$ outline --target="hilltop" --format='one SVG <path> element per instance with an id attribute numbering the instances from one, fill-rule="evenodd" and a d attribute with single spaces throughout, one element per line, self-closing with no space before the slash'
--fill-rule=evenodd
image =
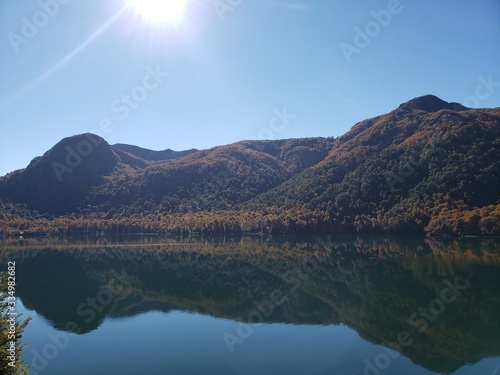
<path id="1" fill-rule="evenodd" d="M 22 230 L 30 232 L 104 231 L 175 232 L 385 232 L 500 235 L 500 109 L 472 109 L 428 95 L 402 104 L 389 113 L 362 121 L 341 137 L 239 142 L 206 150 L 154 151 L 130 145 L 110 145 L 103 139 L 90 133 L 63 139 L 43 155 L 34 159 L 26 168 L 9 174 L 0 179 L 0 197 L 3 202 L 0 217 L 0 231 L 11 233 Z"/>

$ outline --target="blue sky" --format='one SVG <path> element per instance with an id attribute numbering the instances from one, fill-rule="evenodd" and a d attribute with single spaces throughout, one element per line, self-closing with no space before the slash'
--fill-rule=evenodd
<path id="1" fill-rule="evenodd" d="M 443 99 L 481 107 L 500 107 L 500 2 L 496 0 L 400 0 L 380 1 L 326 0 L 186 0 L 183 16 L 174 23 L 153 22 L 125 0 L 22 0 L 0 2 L 0 175 L 27 166 L 33 157 L 41 155 L 64 137 L 90 131 L 102 134 L 109 143 L 127 143 L 153 149 L 202 149 L 246 139 L 274 139 L 315 136 L 340 136 L 358 121 L 384 113 L 417 96 L 433 93 Z"/>

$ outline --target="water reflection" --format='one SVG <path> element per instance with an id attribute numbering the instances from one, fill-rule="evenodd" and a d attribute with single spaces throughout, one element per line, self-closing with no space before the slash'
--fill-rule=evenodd
<path id="1" fill-rule="evenodd" d="M 299 242 L 257 238 L 241 238 L 221 240 L 160 240 L 153 238 L 127 239 L 127 246 L 114 239 L 52 241 L 46 239 L 5 241 L 0 251 L 1 264 L 16 258 L 18 283 L 17 292 L 25 306 L 43 316 L 57 329 L 84 334 L 98 328 L 106 317 L 128 317 L 152 310 L 167 312 L 174 310 L 190 311 L 243 322 L 273 322 L 315 325 L 347 325 L 369 342 L 396 349 L 415 363 L 435 372 L 450 373 L 468 363 L 475 363 L 484 358 L 500 356 L 500 241 L 496 239 L 474 239 L 441 241 L 416 238 L 344 238 L 337 239 L 317 238 Z"/>

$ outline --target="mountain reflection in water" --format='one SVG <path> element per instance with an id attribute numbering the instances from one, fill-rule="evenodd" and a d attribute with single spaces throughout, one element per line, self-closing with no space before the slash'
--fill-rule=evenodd
<path id="1" fill-rule="evenodd" d="M 0 249 L 0 260 L 3 266 L 11 259 L 16 259 L 17 266 L 18 294 L 26 308 L 36 311 L 58 329 L 84 334 L 97 329 L 107 317 L 129 317 L 152 310 L 167 312 L 174 310 L 190 311 L 242 322 L 287 323 L 299 325 L 347 325 L 369 342 L 396 349 L 415 363 L 435 372 L 450 373 L 468 363 L 475 363 L 484 358 L 500 356 L 500 239 L 437 240 L 416 238 L 314 238 L 306 241 L 276 240 L 243 237 L 223 240 L 159 240 L 155 238 L 123 242 L 106 239 L 55 242 L 48 239 L 5 241 Z M 412 345 L 399 345 L 406 340 Z"/>

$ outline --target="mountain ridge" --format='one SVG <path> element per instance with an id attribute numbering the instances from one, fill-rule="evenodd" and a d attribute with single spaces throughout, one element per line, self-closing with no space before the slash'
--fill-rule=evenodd
<path id="1" fill-rule="evenodd" d="M 158 151 L 147 149 L 137 146 L 126 144 L 117 143 L 119 144 L 110 145 L 113 149 L 117 149 L 128 153 L 140 158 L 148 161 L 159 162 L 173 160 L 190 154 L 199 151 L 199 150 L 193 148 L 188 150 L 180 151 L 176 151 L 169 149 Z"/>
<path id="2" fill-rule="evenodd" d="M 391 112 L 359 122 L 342 136 L 260 141 L 243 141 L 204 150 L 154 151 L 131 145 L 110 145 L 103 139 L 89 133 L 63 139 L 43 155 L 34 159 L 28 167 L 0 178 L 0 197 L 5 205 L 25 204 L 25 208 L 10 211 L 36 210 L 40 215 L 77 217 L 85 221 L 91 217 L 113 221 L 122 230 L 129 230 L 119 223 L 136 219 L 141 228 L 153 231 L 292 232 L 340 231 L 357 232 L 389 231 L 417 233 L 466 234 L 500 234 L 500 109 L 469 109 L 457 103 L 448 103 L 431 94 L 405 102 Z M 9 232 L 14 218 L 4 214 L 3 231 Z"/>

